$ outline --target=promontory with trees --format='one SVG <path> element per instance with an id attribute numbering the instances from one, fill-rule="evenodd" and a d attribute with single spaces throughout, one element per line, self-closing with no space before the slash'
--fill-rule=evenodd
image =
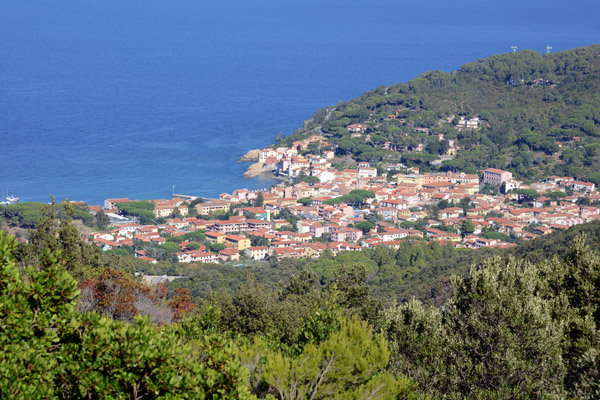
<path id="1" fill-rule="evenodd" d="M 539 179 L 549 175 L 572 176 L 578 179 L 589 179 L 600 185 L 600 44 L 557 53 L 543 54 L 528 50 L 494 56 L 468 63 L 454 72 L 433 71 L 425 73 L 406 83 L 380 87 L 350 101 L 321 109 L 299 131 L 280 141 L 279 145 L 287 144 L 315 133 L 324 135 L 340 154 L 350 154 L 358 161 L 380 162 L 395 159 L 407 164 L 435 170 L 473 171 L 490 167 L 510 170 L 520 179 Z M 352 136 L 346 126 L 362 123 L 369 138 Z M 478 119 L 477 129 L 457 129 L 461 122 Z M 458 142 L 455 158 L 443 159 L 450 147 L 449 141 Z"/>

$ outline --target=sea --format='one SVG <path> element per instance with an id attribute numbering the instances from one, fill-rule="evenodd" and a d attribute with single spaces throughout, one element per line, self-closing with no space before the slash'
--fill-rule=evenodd
<path id="1" fill-rule="evenodd" d="M 174 193 L 211 197 L 240 188 L 262 189 L 278 182 L 268 177 L 248 179 L 242 176 L 249 163 L 236 162 L 245 152 L 272 144 L 277 134 L 290 135 L 321 108 L 351 99 L 377 87 L 407 81 L 429 70 L 453 71 L 465 63 L 496 54 L 527 49 L 556 52 L 600 42 L 599 0 L 455 0 L 295 0 L 219 0 L 0 0 L 0 194 L 17 196 L 23 201 L 49 202 L 51 196 L 99 205 L 107 198 L 153 199 L 170 197 Z"/>

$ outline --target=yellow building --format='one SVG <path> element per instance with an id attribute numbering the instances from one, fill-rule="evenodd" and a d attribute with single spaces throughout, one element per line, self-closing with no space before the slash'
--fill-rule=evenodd
<path id="1" fill-rule="evenodd" d="M 238 251 L 242 251 L 250 247 L 251 247 L 251 242 L 249 238 L 243 236 L 235 235 L 227 235 L 226 237 L 225 235 L 225 240 L 226 244 L 229 244 L 234 246 Z"/>
<path id="2" fill-rule="evenodd" d="M 205 233 L 207 240 L 212 243 L 217 243 L 221 244 L 225 242 L 226 235 L 222 233 L 209 231 Z"/>
<path id="3" fill-rule="evenodd" d="M 195 209 L 199 215 L 209 215 L 215 212 L 226 212 L 230 210 L 230 203 L 226 201 L 217 200 L 209 202 L 196 204 Z"/>
<path id="4" fill-rule="evenodd" d="M 397 215 L 400 216 L 410 216 L 412 214 L 411 210 L 407 208 L 408 209 L 401 209 L 397 210 Z"/>
<path id="5" fill-rule="evenodd" d="M 417 188 L 417 191 L 421 189 L 425 181 L 425 179 L 424 175 L 403 175 L 399 174 L 398 176 L 397 174 L 397 182 L 399 186 L 406 183 L 411 184 L 415 184 Z"/>
<path id="6" fill-rule="evenodd" d="M 468 209 L 467 212 L 466 216 L 485 216 L 489 211 L 489 209 L 480 207 L 476 208 Z"/>
<path id="7" fill-rule="evenodd" d="M 479 192 L 480 188 L 480 187 L 478 183 L 461 183 L 463 184 L 456 185 L 455 188 L 457 188 L 464 189 L 467 194 L 472 195 Z"/>

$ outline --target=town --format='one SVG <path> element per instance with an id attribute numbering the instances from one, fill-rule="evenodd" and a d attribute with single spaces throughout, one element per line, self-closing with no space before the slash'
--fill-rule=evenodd
<path id="1" fill-rule="evenodd" d="M 600 197 L 594 183 L 578 181 L 570 177 L 548 176 L 542 181 L 526 184 L 513 178 L 510 172 L 491 168 L 472 174 L 460 172 L 420 173 L 418 169 L 396 164 L 383 168 L 359 161 L 353 168 L 333 168 L 331 161 L 335 156 L 334 151 L 310 151 L 327 145 L 327 140 L 319 134 L 295 142 L 289 147 L 267 148 L 259 151 L 258 164 L 265 170 L 286 178 L 289 182 L 258 191 L 242 189 L 220 195 L 218 199 L 202 199 L 190 196 L 146 202 L 156 221 L 149 224 L 140 222 L 130 206 L 139 203 L 126 198 L 106 199 L 103 206 L 88 206 L 93 215 L 102 212 L 111 221 L 108 232 L 92 232 L 88 238 L 106 250 L 128 248 L 140 259 L 154 263 L 169 253 L 172 260 L 185 263 L 208 263 L 308 257 L 317 258 L 327 252 L 353 251 L 380 246 L 398 248 L 402 240 L 425 240 L 464 248 L 509 247 L 522 240 L 530 240 L 553 231 L 600 219 Z M 354 135 L 363 135 L 365 127 L 358 123 L 346 127 Z M 478 120 L 460 120 L 459 125 L 476 127 Z M 403 171 L 388 177 L 390 170 Z"/>

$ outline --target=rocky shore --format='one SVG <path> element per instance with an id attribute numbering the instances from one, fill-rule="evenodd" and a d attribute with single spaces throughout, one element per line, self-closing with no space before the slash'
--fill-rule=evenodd
<path id="1" fill-rule="evenodd" d="M 247 171 L 243 173 L 245 177 L 250 178 L 256 177 L 264 173 L 269 172 L 264 166 L 264 165 L 258 162 L 256 162 L 248 167 Z"/>
<path id="2" fill-rule="evenodd" d="M 245 155 L 243 155 L 239 161 L 240 162 L 257 162 L 259 158 L 259 154 L 260 150 L 258 149 L 248 151 Z"/>

